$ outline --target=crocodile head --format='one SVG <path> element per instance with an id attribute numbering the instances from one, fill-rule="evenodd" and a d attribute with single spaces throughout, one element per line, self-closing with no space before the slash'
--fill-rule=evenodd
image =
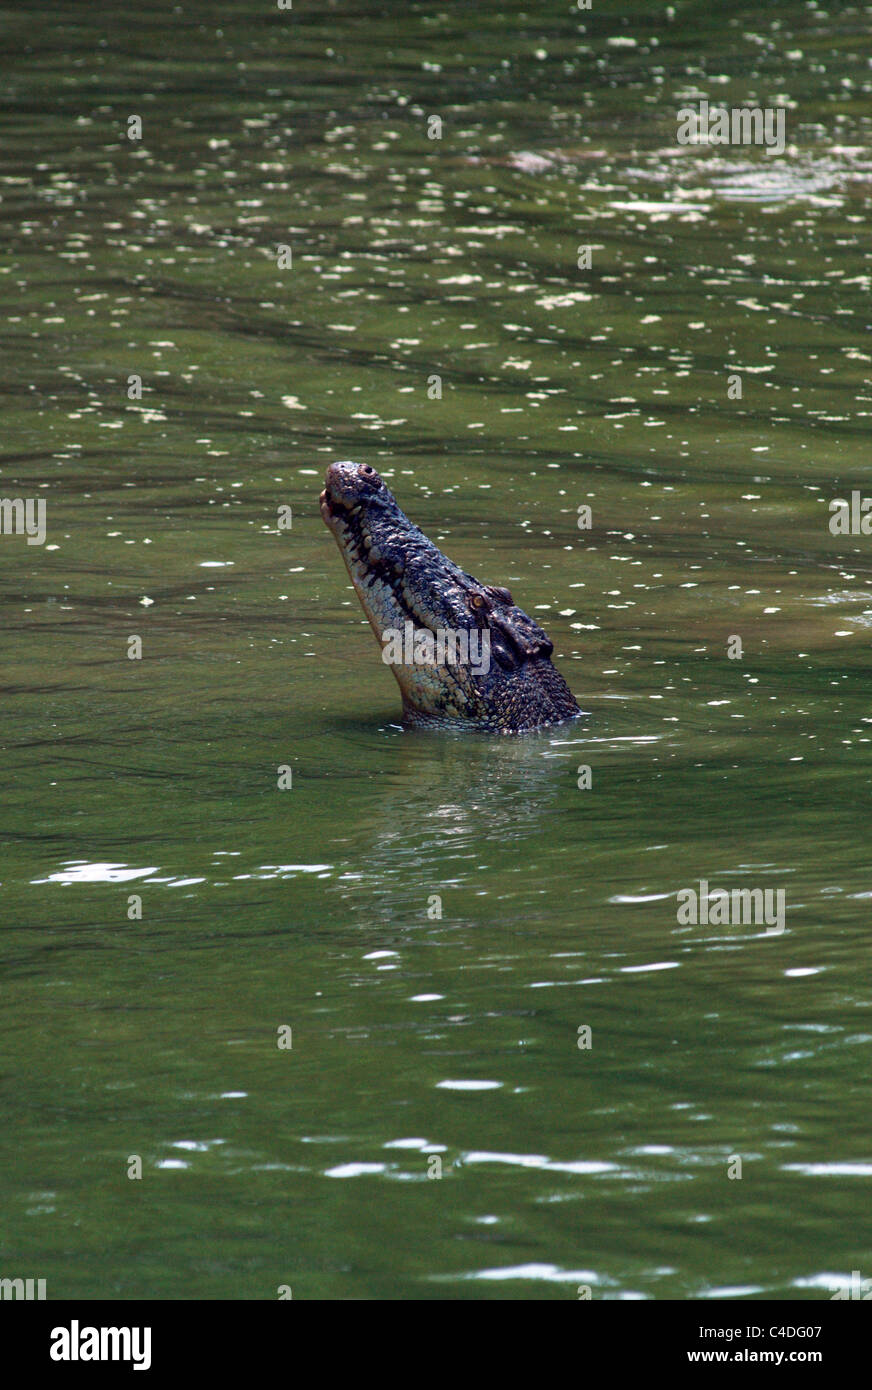
<path id="1" fill-rule="evenodd" d="M 336 540 L 365 613 L 400 686 L 406 723 L 513 733 L 527 731 L 573 718 L 580 712 L 570 690 L 549 659 L 554 647 L 544 632 L 515 602 L 506 588 L 481 583 L 454 564 L 406 517 L 377 471 L 369 465 L 342 461 L 329 466 L 320 502 L 322 517 Z"/>

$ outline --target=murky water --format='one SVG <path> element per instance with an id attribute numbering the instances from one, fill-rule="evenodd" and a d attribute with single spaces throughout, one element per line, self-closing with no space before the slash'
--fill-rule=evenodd
<path id="1" fill-rule="evenodd" d="M 872 537 L 830 534 L 828 502 L 870 486 L 869 210 L 872 166 L 868 9 L 799 4 L 653 7 L 486 4 L 442 10 L 358 3 L 279 10 L 245 0 L 228 16 L 203 3 L 87 17 L 75 7 L 6 14 L 6 125 L 0 158 L 3 318 L 2 496 L 46 500 L 46 543 L 1 535 L 4 771 L 1 886 L 6 1154 L 0 1170 L 1 1273 L 47 1277 L 49 1297 L 214 1297 L 445 1298 L 706 1297 L 821 1298 L 870 1276 L 869 667 Z M 409 734 L 398 728 L 399 700 L 316 505 L 326 464 L 348 456 L 378 466 L 410 516 L 472 574 L 505 585 L 546 629 L 588 720 L 524 740 Z M 786 151 L 676 143 L 676 109 L 702 100 L 783 105 Z M 784 927 L 680 921 L 681 890 L 784 890 Z"/>

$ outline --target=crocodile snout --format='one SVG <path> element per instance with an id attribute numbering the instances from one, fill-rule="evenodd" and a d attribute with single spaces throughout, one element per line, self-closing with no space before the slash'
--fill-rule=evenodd
<path id="1" fill-rule="evenodd" d="M 348 462 L 338 462 L 329 465 L 325 480 L 325 487 L 319 498 L 322 515 L 326 521 L 329 515 L 340 511 L 351 512 L 362 502 L 376 493 L 383 485 L 381 476 L 371 465 Z"/>

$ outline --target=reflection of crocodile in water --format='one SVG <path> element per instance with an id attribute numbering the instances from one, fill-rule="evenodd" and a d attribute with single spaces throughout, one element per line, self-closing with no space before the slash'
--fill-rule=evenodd
<path id="1" fill-rule="evenodd" d="M 410 623 L 416 635 L 448 633 L 477 640 L 493 658 L 483 667 L 452 651 L 444 662 L 399 662 L 391 666 L 402 691 L 405 717 L 409 724 L 476 729 L 502 733 L 517 733 L 563 722 L 581 713 L 568 687 L 549 659 L 554 646 L 539 626 L 515 604 L 508 589 L 482 584 L 455 565 L 405 516 L 376 470 L 369 465 L 344 462 L 330 465 L 321 499 L 321 515 L 337 542 L 365 613 L 380 643 L 390 631 L 402 633 Z"/>

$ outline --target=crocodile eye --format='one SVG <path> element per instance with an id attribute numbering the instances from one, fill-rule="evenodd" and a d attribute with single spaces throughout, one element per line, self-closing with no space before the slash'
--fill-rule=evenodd
<path id="1" fill-rule="evenodd" d="M 484 598 L 481 594 L 475 593 L 469 596 L 469 606 L 478 611 L 483 610 L 489 606 Z"/>

